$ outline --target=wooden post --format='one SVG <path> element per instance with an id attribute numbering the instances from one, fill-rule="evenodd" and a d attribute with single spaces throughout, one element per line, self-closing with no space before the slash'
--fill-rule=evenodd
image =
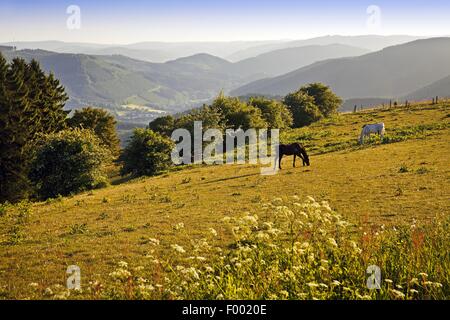
<path id="1" fill-rule="evenodd" d="M 392 100 L 390 100 L 389 104 L 389 108 L 393 107 L 392 106 Z"/>
<path id="2" fill-rule="evenodd" d="M 437 105 L 438 101 L 438 96 L 437 95 L 435 100 Z"/>
<path id="3" fill-rule="evenodd" d="M 353 112 L 356 113 L 357 111 L 357 105 L 355 105 L 354 108 Z"/>

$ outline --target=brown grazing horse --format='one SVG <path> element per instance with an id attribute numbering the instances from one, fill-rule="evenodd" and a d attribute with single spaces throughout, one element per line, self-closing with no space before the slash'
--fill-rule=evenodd
<path id="1" fill-rule="evenodd" d="M 288 145 L 284 145 L 280 144 L 278 149 L 278 153 L 277 157 L 279 162 L 279 168 L 281 171 L 281 161 L 283 156 L 286 155 L 294 155 L 293 166 L 294 168 L 296 159 L 297 156 L 301 158 L 303 162 L 303 166 L 307 165 L 308 167 L 310 164 L 309 158 L 308 156 L 305 149 L 301 144 L 297 143 L 295 143 Z"/>

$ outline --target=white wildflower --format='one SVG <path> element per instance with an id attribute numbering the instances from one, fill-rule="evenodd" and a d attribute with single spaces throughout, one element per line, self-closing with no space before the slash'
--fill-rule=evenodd
<path id="1" fill-rule="evenodd" d="M 156 246 L 160 244 L 160 241 L 158 239 L 152 238 L 147 239 L 149 240 L 149 243 Z"/>
<path id="2" fill-rule="evenodd" d="M 184 229 L 185 226 L 183 222 L 182 222 L 175 224 L 173 227 L 174 230 L 177 230 Z"/>
<path id="3" fill-rule="evenodd" d="M 181 246 L 177 244 L 173 244 L 172 246 L 171 244 L 171 248 L 177 252 L 183 254 L 186 252 L 184 248 Z"/>
<path id="4" fill-rule="evenodd" d="M 338 245 L 335 239 L 330 237 L 329 239 L 328 237 L 328 244 L 329 244 L 334 247 L 338 247 Z"/>
<path id="5" fill-rule="evenodd" d="M 393 294 L 396 299 L 403 299 L 405 298 L 405 294 L 402 292 L 398 290 L 392 289 L 388 290 Z"/>

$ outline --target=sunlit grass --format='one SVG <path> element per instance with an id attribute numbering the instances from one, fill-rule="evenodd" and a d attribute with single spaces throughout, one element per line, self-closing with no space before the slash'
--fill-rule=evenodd
<path id="1" fill-rule="evenodd" d="M 448 220 L 450 209 L 449 171 L 448 162 L 450 155 L 449 104 L 431 106 L 422 104 L 407 109 L 375 110 L 341 115 L 305 128 L 292 130 L 281 135 L 284 141 L 302 141 L 311 154 L 311 167 L 292 168 L 292 158 L 288 157 L 283 161 L 283 170 L 273 176 L 261 176 L 259 166 L 248 165 L 196 166 L 175 169 L 157 177 L 115 181 L 110 187 L 69 197 L 61 197 L 43 202 L 0 207 L 0 298 L 68 298 L 65 290 L 66 270 L 69 265 L 78 265 L 81 269 L 82 293 L 71 292 L 69 298 L 271 298 L 304 299 L 319 298 L 449 298 L 448 257 Z M 324 237 L 311 243 L 315 258 L 311 265 L 322 267 L 322 260 L 334 261 L 322 275 L 317 268 L 293 273 L 300 281 L 294 283 L 278 277 L 280 270 L 286 270 L 284 251 L 260 250 L 266 242 L 263 235 L 257 249 L 273 269 L 273 273 L 258 275 L 260 257 L 252 250 L 249 257 L 255 261 L 247 271 L 271 284 L 269 289 L 255 277 L 253 291 L 250 283 L 243 283 L 244 275 L 236 269 L 237 260 L 231 260 L 240 252 L 233 228 L 246 212 L 258 217 L 258 226 L 272 222 L 275 229 L 287 230 L 274 225 L 283 221 L 274 218 L 277 208 L 262 209 L 262 205 L 280 196 L 292 212 L 292 197 L 297 195 L 302 206 L 307 195 L 312 195 L 320 206 L 325 201 L 350 225 L 337 235 L 334 223 L 323 230 L 341 246 L 329 257 Z M 385 121 L 388 137 L 407 137 L 382 142 L 374 136 L 363 147 L 357 144 L 362 124 Z M 372 263 L 381 267 L 384 281 L 382 291 L 369 291 L 365 288 L 366 268 Z M 176 266 L 182 266 L 190 273 L 200 270 L 200 290 L 193 285 L 177 290 L 186 275 Z M 130 272 L 133 281 L 130 287 L 109 275 L 121 268 Z M 216 286 L 225 292 L 212 288 L 205 269 L 207 262 L 218 277 Z M 194 255 L 192 250 L 205 238 L 211 249 Z M 350 255 L 349 241 L 355 241 L 362 254 Z M 287 246 L 287 236 L 269 240 L 281 247 Z M 246 234 L 246 240 L 253 241 L 257 233 Z M 118 267 L 118 261 L 127 261 L 127 266 Z M 298 259 L 293 266 L 307 262 Z M 348 270 L 348 274 L 339 274 L 338 270 Z M 223 221 L 223 217 L 230 217 L 229 224 Z M 149 286 L 138 292 L 139 285 Z M 138 284 L 139 276 L 147 282 Z M 232 270 L 223 269 L 228 263 Z M 189 259 L 190 256 L 208 259 Z"/>

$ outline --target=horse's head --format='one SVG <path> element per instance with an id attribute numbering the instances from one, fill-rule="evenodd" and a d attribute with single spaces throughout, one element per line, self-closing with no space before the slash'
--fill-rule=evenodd
<path id="1" fill-rule="evenodd" d="M 310 162 L 309 157 L 305 149 L 301 144 L 297 144 L 298 154 L 301 155 L 302 158 L 304 162 L 307 166 L 310 166 Z"/>
<path id="2" fill-rule="evenodd" d="M 306 153 L 305 151 L 304 153 L 303 157 L 304 155 L 304 160 L 307 166 L 310 166 L 310 162 L 309 157 Z"/>

